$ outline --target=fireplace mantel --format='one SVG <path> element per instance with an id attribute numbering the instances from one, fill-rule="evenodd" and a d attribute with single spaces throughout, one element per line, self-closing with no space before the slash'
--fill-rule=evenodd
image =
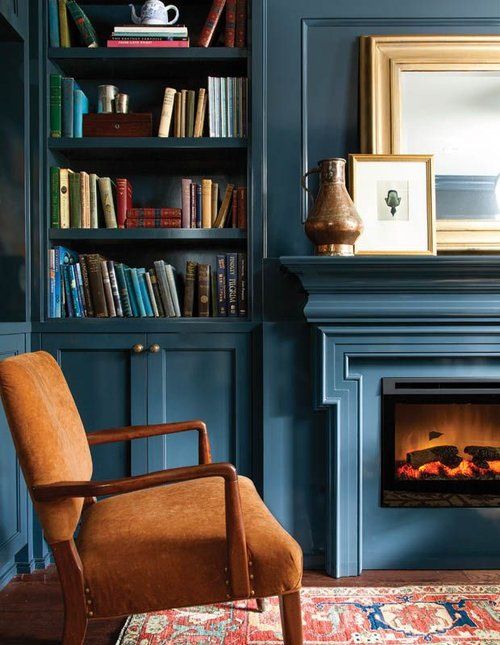
<path id="1" fill-rule="evenodd" d="M 304 315 L 313 328 L 311 350 L 315 355 L 315 399 L 310 406 L 327 411 L 328 454 L 326 568 L 335 577 L 358 575 L 363 569 L 474 568 L 500 568 L 498 549 L 500 508 L 383 508 L 380 501 L 381 481 L 381 384 L 383 378 L 449 377 L 486 378 L 497 379 L 500 372 L 500 256 L 372 257 L 351 258 L 283 257 L 280 263 L 300 279 L 307 296 Z M 455 540 L 448 540 L 451 529 Z"/>
<path id="2" fill-rule="evenodd" d="M 292 256 L 280 258 L 281 264 L 298 277 L 308 296 L 308 301 L 304 313 L 308 321 L 316 323 L 331 321 L 365 321 L 369 319 L 383 321 L 405 318 L 407 322 L 437 319 L 475 319 L 479 321 L 500 319 L 500 256 L 490 255 L 475 256 L 375 256 L 339 257 Z"/>

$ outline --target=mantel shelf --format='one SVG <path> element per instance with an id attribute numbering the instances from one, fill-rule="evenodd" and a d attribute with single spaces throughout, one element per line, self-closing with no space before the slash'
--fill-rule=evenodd
<path id="1" fill-rule="evenodd" d="M 93 242 L 114 243 L 119 244 L 125 241 L 143 241 L 147 242 L 156 241 L 186 242 L 199 244 L 208 243 L 217 243 L 245 241 L 247 236 L 245 230 L 235 228 L 209 229 L 173 229 L 163 228 L 99 229 L 57 229 L 50 229 L 49 238 L 52 242 Z"/>
<path id="2" fill-rule="evenodd" d="M 470 256 L 393 256 L 323 257 L 292 256 L 280 258 L 281 264 L 298 277 L 309 298 L 303 313 L 310 322 L 343 322 L 403 320 L 407 323 L 418 320 L 467 319 L 500 319 L 500 255 L 477 255 Z"/>

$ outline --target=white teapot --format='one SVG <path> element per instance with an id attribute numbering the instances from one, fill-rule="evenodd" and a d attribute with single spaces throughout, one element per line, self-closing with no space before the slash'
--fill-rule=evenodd
<path id="1" fill-rule="evenodd" d="M 147 0 L 143 6 L 139 17 L 136 13 L 135 6 L 132 4 L 128 5 L 132 8 L 132 20 L 134 24 L 149 25 L 159 25 L 163 26 L 175 24 L 179 18 L 179 11 L 177 7 L 173 5 L 165 6 L 161 0 Z M 168 14 L 171 9 L 175 12 L 175 17 L 169 21 Z"/>

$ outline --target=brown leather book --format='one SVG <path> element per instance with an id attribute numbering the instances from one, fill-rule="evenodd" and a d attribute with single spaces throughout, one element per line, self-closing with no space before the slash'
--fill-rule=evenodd
<path id="1" fill-rule="evenodd" d="M 106 302 L 102 272 L 102 265 L 101 267 L 102 257 L 98 254 L 87 254 L 85 260 L 87 267 L 91 296 L 94 307 L 94 313 L 96 317 L 108 317 L 108 312 Z"/>
<path id="2" fill-rule="evenodd" d="M 189 260 L 186 263 L 186 270 L 184 290 L 183 317 L 193 317 L 194 302 L 195 284 L 197 267 L 197 263 Z"/>
<path id="3" fill-rule="evenodd" d="M 79 260 L 82 277 L 83 291 L 84 293 L 85 305 L 87 312 L 87 317 L 94 317 L 94 311 L 90 289 L 89 276 L 87 266 L 86 255 L 79 255 Z"/>
<path id="4" fill-rule="evenodd" d="M 241 229 L 247 229 L 247 192 L 245 187 L 239 187 L 237 191 L 237 227 Z"/>
<path id="5" fill-rule="evenodd" d="M 198 264 L 198 317 L 210 317 L 210 293 L 211 289 L 210 278 L 210 265 L 206 264 Z"/>

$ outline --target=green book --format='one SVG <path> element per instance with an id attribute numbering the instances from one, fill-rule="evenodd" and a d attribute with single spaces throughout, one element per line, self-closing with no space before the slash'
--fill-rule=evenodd
<path id="1" fill-rule="evenodd" d="M 73 19 L 85 45 L 88 47 L 94 48 L 99 46 L 96 32 L 92 24 L 87 16 L 80 6 L 73 0 L 67 0 L 67 8 Z"/>
<path id="2" fill-rule="evenodd" d="M 187 93 L 187 104 L 186 127 L 186 137 L 194 137 L 195 106 L 195 91 L 189 90 Z"/>
<path id="3" fill-rule="evenodd" d="M 50 167 L 50 224 L 51 228 L 60 228 L 60 192 L 59 167 Z"/>
<path id="4" fill-rule="evenodd" d="M 76 172 L 69 175 L 70 199 L 70 228 L 82 228 L 82 215 L 81 192 L 81 184 L 80 173 Z"/>
<path id="5" fill-rule="evenodd" d="M 50 77 L 50 136 L 53 138 L 60 138 L 62 135 L 62 77 L 58 74 L 51 74 Z"/>

